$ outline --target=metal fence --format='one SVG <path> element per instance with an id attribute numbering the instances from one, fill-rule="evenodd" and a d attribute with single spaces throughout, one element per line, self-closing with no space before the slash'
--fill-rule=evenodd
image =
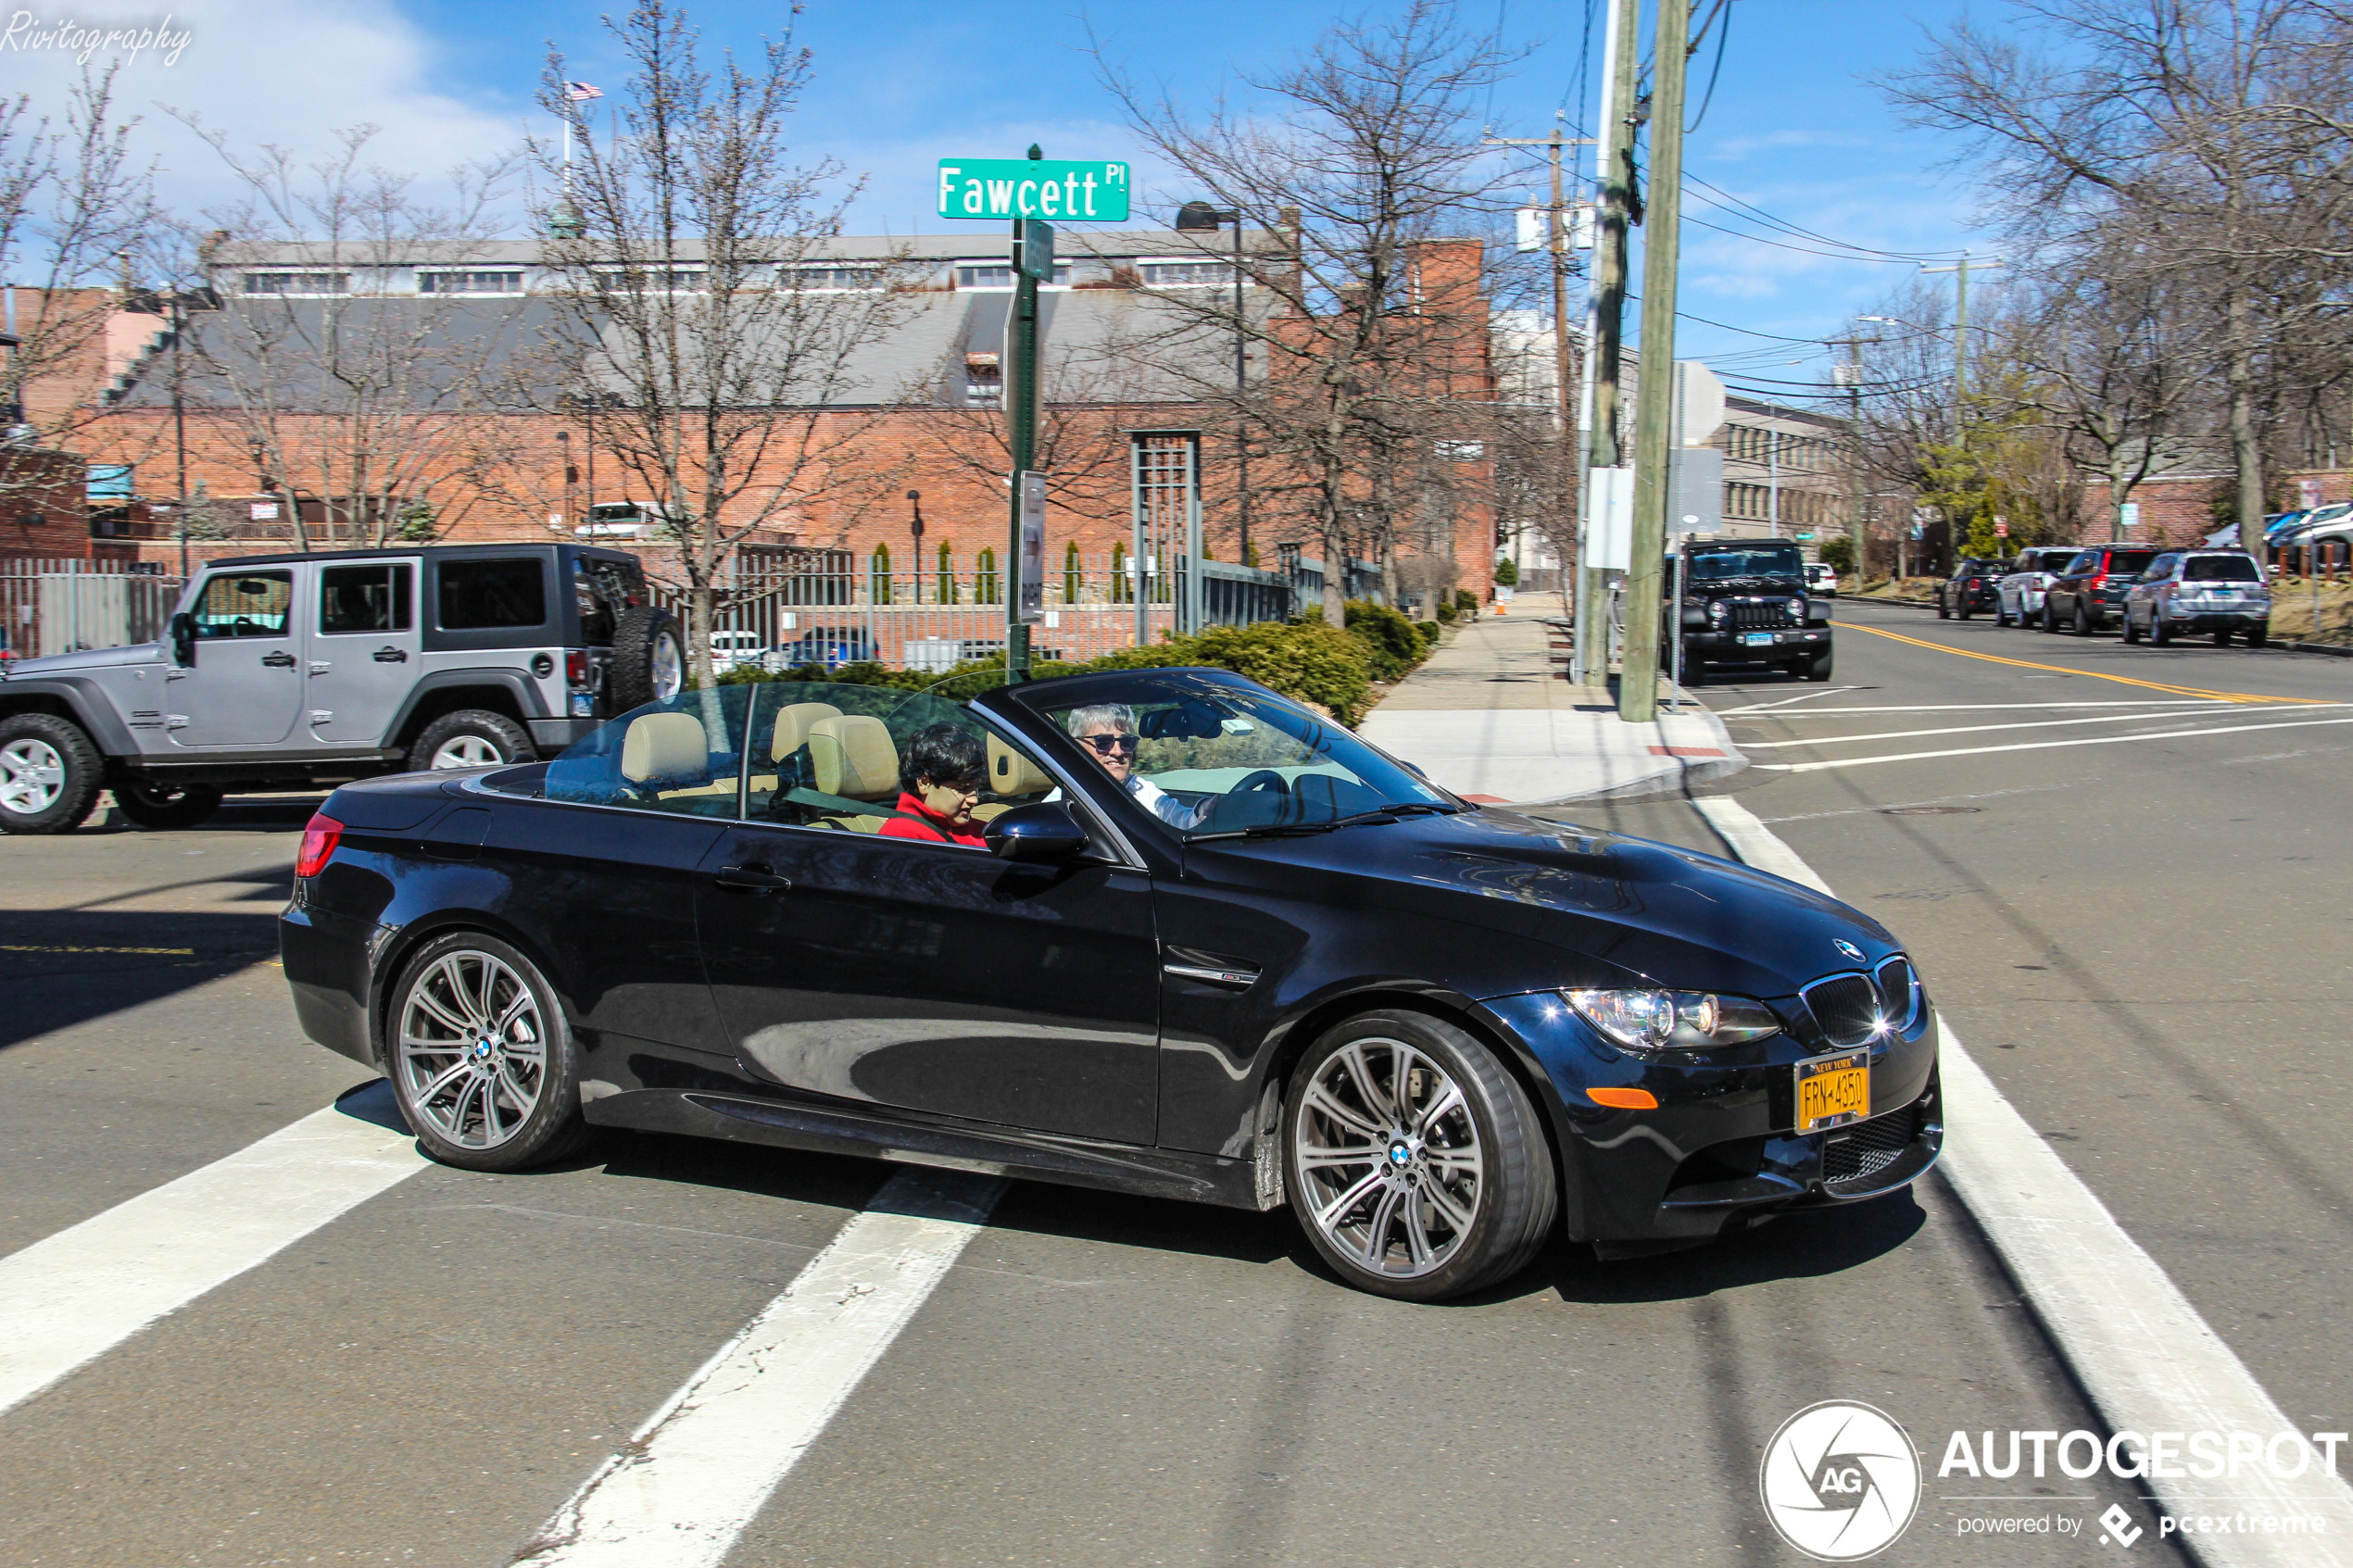
<path id="1" fill-rule="evenodd" d="M 36 657 L 148 642 L 161 637 L 183 581 L 179 577 L 132 569 L 120 564 L 78 559 L 0 558 L 0 650 L 13 657 Z"/>
<path id="2" fill-rule="evenodd" d="M 919 571 L 895 567 L 885 554 L 842 568 L 830 561 L 776 566 L 760 559 L 737 563 L 720 584 L 713 633 L 724 634 L 723 657 L 758 658 L 781 665 L 812 659 L 834 664 L 870 658 L 896 667 L 937 671 L 1001 652 L 1005 639 L 1004 579 L 990 550 L 939 571 L 936 558 Z M 1185 561 L 1114 549 L 1088 556 L 1071 552 L 1049 562 L 1042 622 L 1032 627 L 1033 655 L 1042 660 L 1085 661 L 1177 629 L 1179 607 L 1186 602 Z M 1292 558 L 1281 573 L 1214 561 L 1199 562 L 1203 624 L 1241 624 L 1282 619 L 1320 603 L 1324 574 L 1320 561 Z M 657 575 L 650 580 L 656 600 L 685 618 L 689 598 L 684 583 Z M 1351 583 L 1362 586 L 1373 569 L 1352 562 Z"/>

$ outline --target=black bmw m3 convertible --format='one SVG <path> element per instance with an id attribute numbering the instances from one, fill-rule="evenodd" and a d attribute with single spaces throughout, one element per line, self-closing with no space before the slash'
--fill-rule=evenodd
<path id="1" fill-rule="evenodd" d="M 967 702 L 856 684 L 767 683 L 687 692 L 618 718 L 550 762 L 373 780 L 339 788 L 308 826 L 282 932 L 285 970 L 308 1035 L 387 1074 L 417 1137 L 435 1159 L 481 1170 L 518 1170 L 571 1153 L 599 1126 L 635 1127 L 978 1170 L 1252 1209 L 1290 1204 L 1316 1251 L 1344 1281 L 1391 1297 L 1436 1300 L 1519 1270 L 1556 1226 L 1610 1257 L 1696 1244 L 1791 1208 L 1865 1199 L 1919 1177 L 1941 1148 L 1936 1025 L 1918 975 L 1887 930 L 1811 889 L 1704 854 L 1466 803 L 1314 712 L 1231 673 L 1174 669 L 1098 673 L 1001 687 Z"/>

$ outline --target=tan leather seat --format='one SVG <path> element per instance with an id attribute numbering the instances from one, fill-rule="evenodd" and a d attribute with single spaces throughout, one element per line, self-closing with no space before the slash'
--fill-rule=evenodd
<path id="1" fill-rule="evenodd" d="M 1029 757 L 1008 744 L 993 733 L 987 739 L 988 791 L 1000 797 L 1041 794 L 1054 787 L 1055 781 Z"/>
<path id="2" fill-rule="evenodd" d="M 806 738 L 812 767 L 812 784 L 818 792 L 848 799 L 892 804 L 900 792 L 899 758 L 887 729 L 880 720 L 861 714 L 820 719 L 810 726 Z"/>
<path id="3" fill-rule="evenodd" d="M 675 711 L 647 714 L 632 721 L 624 734 L 620 770 L 623 779 L 635 784 L 669 779 L 703 781 L 709 774 L 709 754 L 703 724 L 697 716 Z"/>
<path id="4" fill-rule="evenodd" d="M 803 702 L 788 705 L 778 711 L 773 727 L 770 757 L 773 761 L 781 762 L 804 746 L 813 725 L 824 720 L 844 717 L 842 710 L 833 705 L 816 702 Z"/>

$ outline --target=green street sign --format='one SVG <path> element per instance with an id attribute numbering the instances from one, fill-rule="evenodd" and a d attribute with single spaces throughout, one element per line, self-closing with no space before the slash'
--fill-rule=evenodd
<path id="1" fill-rule="evenodd" d="M 992 220 L 1030 219 L 1123 222 L 1129 219 L 1129 166 L 1126 162 L 970 158 L 941 160 L 938 166 L 938 216 L 950 219 Z"/>
<path id="2" fill-rule="evenodd" d="M 1812 541 L 1816 536 L 1814 533 L 1809 531 L 1800 531 L 1793 534 L 1794 539 L 1798 541 Z"/>

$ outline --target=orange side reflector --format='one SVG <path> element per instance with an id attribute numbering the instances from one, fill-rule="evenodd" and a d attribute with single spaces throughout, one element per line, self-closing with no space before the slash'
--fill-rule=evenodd
<path id="1" fill-rule="evenodd" d="M 1611 1108 L 1626 1110 L 1654 1110 L 1658 1108 L 1658 1100 L 1650 1091 L 1633 1088 L 1591 1088 L 1586 1092 L 1595 1103 Z"/>

